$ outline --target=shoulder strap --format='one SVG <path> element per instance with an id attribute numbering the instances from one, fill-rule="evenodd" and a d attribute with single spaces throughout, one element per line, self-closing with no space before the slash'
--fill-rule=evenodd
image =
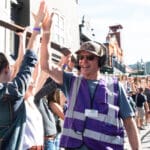
<path id="1" fill-rule="evenodd" d="M 74 82 L 73 85 L 72 94 L 71 99 L 70 110 L 72 110 L 72 112 L 75 104 L 75 103 L 78 92 L 80 85 L 82 77 L 80 76 L 78 77 L 76 77 Z"/>

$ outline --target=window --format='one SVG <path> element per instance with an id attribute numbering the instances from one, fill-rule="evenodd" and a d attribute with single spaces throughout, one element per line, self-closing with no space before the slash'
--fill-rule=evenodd
<path id="1" fill-rule="evenodd" d="M 52 41 L 60 45 L 64 45 L 65 41 L 64 34 L 64 17 L 57 12 L 55 12 L 53 19 L 53 30 L 52 37 Z"/>

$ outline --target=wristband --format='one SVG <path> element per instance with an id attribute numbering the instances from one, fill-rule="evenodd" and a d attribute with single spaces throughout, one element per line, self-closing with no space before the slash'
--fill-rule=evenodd
<path id="1" fill-rule="evenodd" d="M 50 34 L 50 31 L 44 31 L 43 34 Z"/>
<path id="2" fill-rule="evenodd" d="M 41 33 L 41 28 L 39 27 L 34 27 L 33 30 L 38 32 Z"/>

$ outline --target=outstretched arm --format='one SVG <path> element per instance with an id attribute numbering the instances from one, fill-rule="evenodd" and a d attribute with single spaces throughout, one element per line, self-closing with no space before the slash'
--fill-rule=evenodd
<path id="1" fill-rule="evenodd" d="M 37 15 L 34 26 L 33 32 L 28 43 L 27 48 L 28 49 L 33 50 L 34 47 L 36 47 L 36 42 L 35 41 L 37 40 L 38 36 L 37 36 L 39 33 L 40 32 L 34 29 L 41 28 L 41 24 L 45 16 L 47 9 L 46 5 L 44 0 L 42 1 L 41 2 Z"/>
<path id="2" fill-rule="evenodd" d="M 11 80 L 15 77 L 19 70 L 21 62 L 22 62 L 25 52 L 25 48 L 26 38 L 26 29 L 22 32 L 15 33 L 19 36 L 19 45 L 18 52 L 18 56 L 15 62 L 15 64 L 11 67 L 13 68 L 11 74 Z"/>
<path id="3" fill-rule="evenodd" d="M 41 1 L 40 6 L 38 11 L 37 16 L 34 27 L 33 31 L 29 40 L 27 48 L 26 53 L 24 56 L 22 64 L 18 73 L 14 79 L 12 81 L 13 86 L 10 87 L 10 91 L 14 91 L 14 94 L 15 93 L 20 96 L 24 96 L 24 94 L 28 87 L 29 83 L 29 81 L 31 78 L 32 73 L 37 62 L 37 57 L 35 55 L 36 51 L 35 46 L 36 48 L 36 42 L 38 38 L 39 33 L 40 32 L 34 29 L 40 27 L 45 15 L 46 11 L 46 6 L 45 1 Z M 14 89 L 18 90 L 19 91 L 15 91 L 16 90 Z M 14 88 L 15 87 L 17 88 Z"/>
<path id="4" fill-rule="evenodd" d="M 41 57 L 41 69 L 45 72 L 56 82 L 60 84 L 63 82 L 62 71 L 61 69 L 60 71 L 58 66 L 56 67 L 52 66 L 51 61 L 49 64 L 49 57 L 50 43 L 49 45 L 50 41 L 50 37 L 52 24 L 52 19 L 54 15 L 52 12 L 51 16 L 48 12 L 47 15 L 47 16 L 44 20 L 42 25 L 43 29 L 42 41 L 41 46 L 41 53 L 43 57 Z"/>

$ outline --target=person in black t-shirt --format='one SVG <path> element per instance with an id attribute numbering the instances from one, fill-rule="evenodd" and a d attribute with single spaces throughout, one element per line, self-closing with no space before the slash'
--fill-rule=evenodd
<path id="1" fill-rule="evenodd" d="M 135 99 L 136 103 L 136 119 L 137 125 L 139 129 L 145 129 L 143 128 L 144 122 L 145 114 L 148 110 L 147 98 L 146 95 L 143 94 L 144 91 L 143 88 L 138 88 L 138 92 Z"/>

